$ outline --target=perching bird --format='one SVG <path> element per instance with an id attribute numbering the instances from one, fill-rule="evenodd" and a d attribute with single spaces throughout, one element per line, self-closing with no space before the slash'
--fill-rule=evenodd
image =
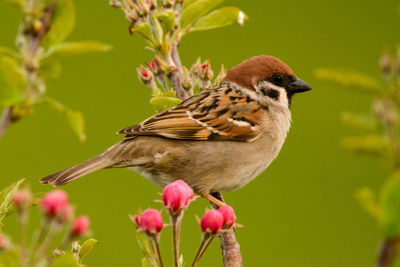
<path id="1" fill-rule="evenodd" d="M 149 118 L 140 124 L 122 129 L 118 133 L 125 134 L 125 138 L 99 155 L 73 167 L 58 172 L 41 179 L 42 183 L 57 186 L 64 185 L 78 178 L 103 168 L 128 168 L 138 172 L 158 186 L 163 187 L 177 179 L 182 179 L 190 185 L 194 191 L 219 206 L 223 204 L 210 193 L 239 189 L 248 183 L 265 170 L 277 156 L 284 142 L 291 123 L 290 105 L 294 94 L 311 90 L 310 86 L 295 76 L 292 70 L 284 63 L 275 57 L 262 55 L 248 59 L 233 68 L 218 85 L 205 89 L 176 106 Z"/>

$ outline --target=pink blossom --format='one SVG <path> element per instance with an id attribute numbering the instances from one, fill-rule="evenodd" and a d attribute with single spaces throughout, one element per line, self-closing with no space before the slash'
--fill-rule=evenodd
<path id="1" fill-rule="evenodd" d="M 236 217 L 234 211 L 232 207 L 228 205 L 225 205 L 221 207 L 217 210 L 223 215 L 224 222 L 223 223 L 224 228 L 229 228 L 233 226 L 236 220 Z"/>
<path id="2" fill-rule="evenodd" d="M 203 216 L 200 222 L 200 225 L 203 232 L 209 232 L 213 234 L 215 234 L 222 229 L 223 224 L 224 222 L 224 218 L 222 214 L 222 213 L 217 210 L 208 210 Z"/>
<path id="3" fill-rule="evenodd" d="M 186 183 L 182 180 L 177 180 L 172 183 L 166 186 L 163 191 L 163 201 L 166 208 L 173 214 L 178 213 L 184 209 L 188 206 L 190 200 L 194 198 L 194 193 L 191 187 Z"/>
<path id="4" fill-rule="evenodd" d="M 65 191 L 57 189 L 50 192 L 45 195 L 42 199 L 40 203 L 40 206 L 42 210 L 46 215 L 47 216 L 51 218 L 56 216 L 59 215 L 62 210 L 67 207 L 68 203 L 68 197 Z"/>
<path id="5" fill-rule="evenodd" d="M 19 210 L 21 210 L 27 207 L 31 201 L 32 200 L 32 196 L 29 190 L 25 189 L 23 189 L 18 191 L 17 191 L 13 197 L 12 201 L 15 207 Z"/>
<path id="6" fill-rule="evenodd" d="M 89 218 L 86 216 L 80 216 L 74 220 L 71 231 L 71 235 L 75 237 L 81 236 L 85 234 L 87 231 L 89 227 L 90 223 Z"/>
<path id="7" fill-rule="evenodd" d="M 161 214 L 158 210 L 154 209 L 147 209 L 141 214 L 140 219 L 140 227 L 144 230 L 149 234 L 156 234 L 160 233 L 163 227 L 163 223 Z"/>
<path id="8" fill-rule="evenodd" d="M 61 210 L 59 214 L 58 215 L 58 219 L 62 222 L 66 222 L 71 221 L 71 220 L 74 216 L 74 211 L 75 213 L 74 207 L 68 204 L 67 204 L 65 208 Z"/>

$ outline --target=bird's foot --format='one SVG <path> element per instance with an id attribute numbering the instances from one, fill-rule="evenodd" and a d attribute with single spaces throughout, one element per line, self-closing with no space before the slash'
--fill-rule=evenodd
<path id="1" fill-rule="evenodd" d="M 212 203 L 219 207 L 224 206 L 222 205 L 226 205 L 226 204 L 215 197 L 207 193 L 203 194 L 202 193 L 202 197 L 203 197 Z"/>

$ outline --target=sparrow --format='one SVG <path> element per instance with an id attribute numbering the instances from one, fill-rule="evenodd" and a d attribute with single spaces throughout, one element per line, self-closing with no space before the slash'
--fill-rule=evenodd
<path id="1" fill-rule="evenodd" d="M 225 204 L 211 194 L 215 192 L 236 190 L 244 186 L 264 171 L 277 156 L 284 142 L 291 123 L 291 114 L 290 107 L 294 94 L 308 91 L 312 88 L 296 76 L 290 68 L 280 60 L 272 56 L 261 55 L 246 60 L 231 69 L 218 85 L 204 89 L 176 106 L 150 117 L 139 124 L 122 129 L 117 133 L 125 135 L 124 139 L 97 156 L 77 165 L 50 175 L 41 179 L 41 183 L 61 186 L 90 173 L 105 168 L 127 168 L 135 171 L 162 188 L 177 179 L 184 180 L 197 193 L 218 206 Z"/>

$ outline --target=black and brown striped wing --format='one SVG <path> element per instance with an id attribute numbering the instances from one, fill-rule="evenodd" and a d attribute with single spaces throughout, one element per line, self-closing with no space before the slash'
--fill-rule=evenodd
<path id="1" fill-rule="evenodd" d="M 204 90 L 198 94 L 188 99 L 177 106 L 155 115 L 144 121 L 140 125 L 124 128 L 117 133 L 127 134 L 126 138 L 143 135 L 152 136 L 159 136 L 173 139 L 190 140 L 219 140 L 252 141 L 258 138 L 261 134 L 259 122 L 265 110 L 260 104 L 252 100 L 241 92 L 226 86 L 219 86 Z"/>

